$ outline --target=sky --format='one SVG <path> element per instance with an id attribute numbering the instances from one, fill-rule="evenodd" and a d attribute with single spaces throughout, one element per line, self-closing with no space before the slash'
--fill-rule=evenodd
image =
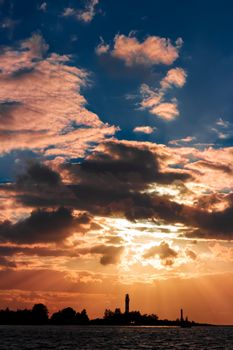
<path id="1" fill-rule="evenodd" d="M 89 317 L 102 317 L 104 310 L 119 307 L 124 311 L 124 294 L 130 293 L 130 310 L 139 310 L 143 313 L 156 313 L 160 318 L 177 319 L 181 307 L 191 320 L 221 324 L 233 324 L 233 108 L 232 100 L 233 62 L 233 6 L 231 1 L 143 0 L 68 0 L 52 1 L 0 0 L 0 308 L 30 308 L 34 303 L 41 302 L 47 305 L 51 313 L 64 307 L 71 306 L 78 311 L 86 307 Z"/>

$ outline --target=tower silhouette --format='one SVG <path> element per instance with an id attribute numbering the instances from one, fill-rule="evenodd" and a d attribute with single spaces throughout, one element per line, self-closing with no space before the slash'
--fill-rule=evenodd
<path id="1" fill-rule="evenodd" d="M 183 322 L 184 321 L 183 314 L 183 309 L 181 309 L 180 312 L 181 312 L 180 315 L 180 321 Z"/>
<path id="2" fill-rule="evenodd" d="M 130 301 L 129 294 L 126 294 L 125 299 L 125 314 L 128 314 L 129 312 L 129 303 Z"/>

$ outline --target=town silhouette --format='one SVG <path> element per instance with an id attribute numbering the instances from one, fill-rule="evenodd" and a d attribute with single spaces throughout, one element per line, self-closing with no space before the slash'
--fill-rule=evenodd
<path id="1" fill-rule="evenodd" d="M 167 326 L 178 326 L 186 328 L 197 325 L 201 325 L 193 321 L 191 323 L 186 316 L 184 319 L 182 308 L 181 310 L 180 317 L 175 320 L 161 319 L 155 314 L 141 314 L 140 311 L 130 311 L 130 299 L 128 294 L 125 295 L 125 308 L 124 312 L 121 312 L 120 308 L 116 308 L 114 312 L 109 309 L 106 309 L 102 318 L 90 319 L 85 309 L 80 312 L 76 312 L 73 308 L 69 307 L 65 308 L 54 313 L 49 317 L 49 312 L 47 306 L 41 303 L 35 304 L 32 309 L 26 309 L 14 311 L 7 308 L 4 310 L 0 310 L 0 324 L 23 325 L 44 325 L 48 324 L 55 325 L 133 325 L 144 325 Z"/>

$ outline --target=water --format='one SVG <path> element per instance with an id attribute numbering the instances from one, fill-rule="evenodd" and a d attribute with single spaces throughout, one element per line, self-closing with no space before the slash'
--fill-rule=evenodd
<path id="1" fill-rule="evenodd" d="M 75 326 L 0 326 L 0 349 L 9 350 L 44 350 L 48 349 L 65 350 L 74 350 L 78 349 L 85 350 L 129 350 L 140 350 L 175 349 L 198 350 L 233 349 L 233 328 L 229 327 L 194 327 L 190 329 L 154 327 L 119 327 L 87 326 L 83 327 Z"/>

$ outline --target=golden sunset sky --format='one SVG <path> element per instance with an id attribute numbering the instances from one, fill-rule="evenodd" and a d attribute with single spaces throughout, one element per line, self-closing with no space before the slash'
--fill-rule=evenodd
<path id="1" fill-rule="evenodd" d="M 156 313 L 160 318 L 177 319 L 181 307 L 192 321 L 221 324 L 233 324 L 233 166 L 232 44 L 232 11 L 221 2 L 218 6 L 209 1 L 204 5 L 199 1 L 142 1 L 85 0 L 81 1 L 31 1 L 1 0 L 0 5 L 0 208 L 0 308 L 31 308 L 34 303 L 42 302 L 48 306 L 50 313 L 69 305 L 78 311 L 85 308 L 91 318 L 102 317 L 105 309 L 124 308 L 124 294 L 130 293 L 130 309 L 148 313 Z M 221 24 L 219 31 L 215 28 L 216 21 Z"/>

